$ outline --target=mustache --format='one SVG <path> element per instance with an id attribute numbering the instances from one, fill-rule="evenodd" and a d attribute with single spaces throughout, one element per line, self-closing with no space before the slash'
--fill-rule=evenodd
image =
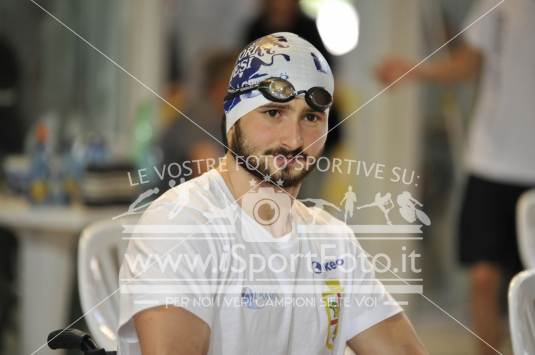
<path id="1" fill-rule="evenodd" d="M 290 157 L 290 160 L 294 160 L 297 158 L 301 158 L 305 159 L 309 156 L 303 151 L 302 147 L 293 150 L 289 150 L 281 147 L 278 148 L 270 149 L 264 152 L 265 155 L 271 155 L 275 157 L 279 155 L 285 156 L 286 157 Z"/>

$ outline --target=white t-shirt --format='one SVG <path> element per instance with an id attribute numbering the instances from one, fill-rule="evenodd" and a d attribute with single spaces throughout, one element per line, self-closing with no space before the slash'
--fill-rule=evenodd
<path id="1" fill-rule="evenodd" d="M 308 208 L 296 199 L 290 207 L 294 223 L 292 232 L 276 239 L 258 222 L 237 204 L 218 171 L 213 169 L 199 177 L 182 184 L 167 192 L 150 206 L 141 218 L 129 243 L 120 274 L 121 294 L 120 298 L 119 355 L 140 355 L 139 341 L 131 318 L 138 312 L 158 305 L 169 305 L 183 307 L 197 316 L 211 328 L 209 354 L 230 355 L 343 354 L 348 340 L 375 324 L 402 311 L 378 280 L 364 252 L 350 229 L 343 223 L 322 210 Z M 315 224 L 337 226 L 335 234 L 328 235 L 301 231 L 298 226 L 309 226 L 314 220 Z M 277 205 L 291 202 L 289 196 L 281 192 Z"/>
<path id="2" fill-rule="evenodd" d="M 466 41 L 483 53 L 483 69 L 481 77 L 480 93 L 469 135 L 467 161 L 469 170 L 482 176 L 504 182 L 530 184 L 535 184 L 535 20 L 535 0 L 511 0 L 504 2 L 474 25 L 465 34 Z M 465 28 L 499 2 L 495 0 L 478 0 L 474 5 L 465 23 Z"/>

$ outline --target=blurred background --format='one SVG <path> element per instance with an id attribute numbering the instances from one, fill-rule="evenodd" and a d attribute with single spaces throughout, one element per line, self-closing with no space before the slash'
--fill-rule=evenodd
<path id="1" fill-rule="evenodd" d="M 449 86 L 401 83 L 376 96 L 385 86 L 377 79 L 376 68 L 387 55 L 396 54 L 419 61 L 461 30 L 472 0 L 216 0 L 38 0 L 39 6 L 28 0 L 1 0 L 0 5 L 0 159 L 2 165 L 0 205 L 0 283 L 0 353 L 31 353 L 45 343 L 46 331 L 65 326 L 83 315 L 76 286 L 76 241 L 81 232 L 89 223 L 121 214 L 144 191 L 146 202 L 173 186 L 204 171 L 205 167 L 196 168 L 191 176 L 183 176 L 168 164 L 198 159 L 217 158 L 223 154 L 222 146 L 212 138 L 221 139 L 222 99 L 237 52 L 251 40 L 276 31 L 294 31 L 313 43 L 325 54 L 335 73 L 335 108 L 330 118 L 330 128 L 345 120 L 329 134 L 326 155 L 405 169 L 415 173 L 408 184 L 354 174 L 314 174 L 303 188 L 300 197 L 320 197 L 338 204 L 350 183 L 360 202 L 371 202 L 376 193 L 409 191 L 420 201 L 432 224 L 424 229 L 423 238 L 405 243 L 420 253 L 424 296 L 418 295 L 394 295 L 408 303 L 404 306 L 431 354 L 475 354 L 477 339 L 451 317 L 471 328 L 465 271 L 456 262 L 456 229 L 460 195 L 465 177 L 462 160 L 466 131 L 477 88 L 475 80 Z M 400 243 L 373 240 L 361 242 L 371 254 L 381 252 L 400 258 Z M 381 223 L 381 215 L 362 214 L 358 223 Z M 457 45 L 455 40 L 432 58 L 445 57 Z M 203 132 L 177 111 L 182 112 L 207 131 Z M 503 354 L 511 353 L 509 342 L 504 342 Z M 83 318 L 73 326 L 85 329 Z M 507 332 L 506 315 L 502 327 Z"/>

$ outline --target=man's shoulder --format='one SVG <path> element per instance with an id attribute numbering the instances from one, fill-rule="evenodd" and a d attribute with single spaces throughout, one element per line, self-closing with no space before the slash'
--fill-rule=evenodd
<path id="1" fill-rule="evenodd" d="M 211 170 L 199 176 L 178 185 L 170 189 L 163 194 L 152 203 L 145 213 L 145 215 L 156 213 L 167 216 L 171 221 L 175 221 L 183 219 L 182 217 L 189 219 L 193 218 L 204 221 L 209 220 L 211 215 L 225 210 L 225 206 L 222 206 L 224 200 L 222 191 L 218 188 L 217 183 L 213 175 L 215 172 Z"/>

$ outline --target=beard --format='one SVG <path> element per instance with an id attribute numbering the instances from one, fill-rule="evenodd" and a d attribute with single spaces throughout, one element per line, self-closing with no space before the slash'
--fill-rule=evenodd
<path id="1" fill-rule="evenodd" d="M 309 156 L 302 151 L 302 147 L 291 151 L 281 147 L 277 148 L 269 149 L 263 152 L 253 146 L 242 133 L 238 120 L 234 127 L 234 131 L 230 147 L 235 161 L 251 174 L 261 180 L 266 176 L 271 176 L 270 180 L 276 183 L 282 181 L 282 187 L 291 187 L 299 185 L 308 174 L 313 171 L 316 165 L 317 159 L 323 153 L 323 148 L 317 156 L 313 156 L 313 163 L 309 163 Z M 279 155 L 290 158 L 302 157 L 302 161 L 297 161 L 292 165 L 286 164 L 278 165 L 275 161 L 275 157 Z"/>

